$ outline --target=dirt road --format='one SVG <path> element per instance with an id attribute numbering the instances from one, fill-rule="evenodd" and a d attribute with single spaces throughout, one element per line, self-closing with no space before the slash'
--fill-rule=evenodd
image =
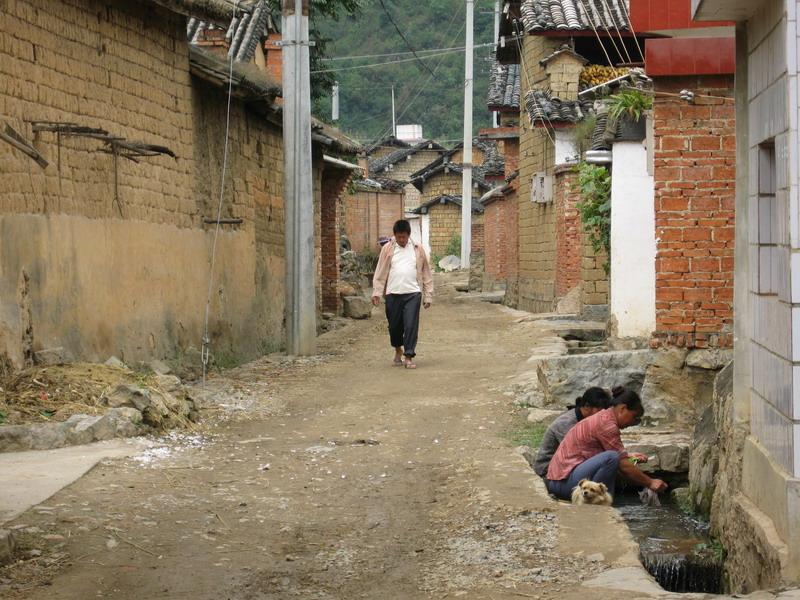
<path id="1" fill-rule="evenodd" d="M 191 598 L 214 599 L 486 598 L 490 599 L 607 597 L 579 590 L 580 581 L 604 570 L 624 551 L 614 539 L 582 541 L 584 526 L 614 520 L 606 508 L 572 513 L 567 517 L 534 487 L 535 477 L 504 435 L 516 417 L 506 389 L 536 344 L 537 330 L 515 322 L 516 316 L 501 307 L 477 302 L 439 302 L 423 318 L 418 371 L 394 368 L 381 314 L 321 337 L 321 358 L 291 363 L 263 360 L 229 372 L 209 383 L 208 391 L 223 408 L 206 411 L 207 432 L 182 436 L 135 459 L 106 463 L 15 522 L 25 550 L 43 554 L 0 574 L 0 596 L 47 600 Z"/>

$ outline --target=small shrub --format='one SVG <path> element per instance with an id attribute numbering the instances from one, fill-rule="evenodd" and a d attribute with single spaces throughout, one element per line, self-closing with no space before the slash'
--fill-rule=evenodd
<path id="1" fill-rule="evenodd" d="M 454 234 L 451 238 L 445 250 L 445 256 L 453 255 L 461 257 L 461 234 Z"/>
<path id="2" fill-rule="evenodd" d="M 615 119 L 624 118 L 635 123 L 640 120 L 645 111 L 652 109 L 653 105 L 653 97 L 635 88 L 627 88 L 609 97 L 609 114 Z"/>
<path id="3" fill-rule="evenodd" d="M 581 200 L 576 204 L 580 214 L 584 231 L 589 234 L 589 239 L 594 252 L 599 255 L 604 253 L 610 258 L 611 208 L 611 175 L 605 167 L 586 163 L 582 163 L 576 167 L 578 175 L 577 191 L 581 194 Z M 608 276 L 610 270 L 610 263 L 607 258 L 604 269 Z"/>

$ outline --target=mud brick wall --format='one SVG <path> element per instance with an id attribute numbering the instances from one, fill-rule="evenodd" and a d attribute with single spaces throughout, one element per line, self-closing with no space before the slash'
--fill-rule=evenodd
<path id="1" fill-rule="evenodd" d="M 0 351 L 18 365 L 33 352 L 58 346 L 75 359 L 104 360 L 113 354 L 127 361 L 178 357 L 202 341 L 205 294 L 212 280 L 210 331 L 213 353 L 219 358 L 241 360 L 283 347 L 284 278 L 285 264 L 282 187 L 283 157 L 280 130 L 236 101 L 232 104 L 229 167 L 223 199 L 222 218 L 242 218 L 242 224 L 221 226 L 214 272 L 209 269 L 214 227 L 203 223 L 204 218 L 216 218 L 224 137 L 225 92 L 190 78 L 184 19 L 150 4 L 91 0 L 5 0 L 0 19 L 0 114 L 51 161 L 45 170 L 6 144 L 0 144 L 0 238 L 6 244 L 0 254 Z M 137 163 L 119 158 L 115 178 L 114 160 L 95 139 L 63 138 L 59 147 L 54 133 L 33 134 L 26 120 L 60 121 L 107 129 L 111 134 L 167 146 L 178 156 L 143 158 Z M 32 334 L 23 341 L 18 288 L 25 281 Z"/>
<path id="2" fill-rule="evenodd" d="M 733 102 L 710 98 L 698 98 L 691 105 L 671 97 L 657 97 L 654 108 L 655 124 L 655 200 L 657 251 L 656 274 L 656 309 L 657 329 L 651 342 L 652 346 L 667 345 L 703 348 L 732 346 L 735 215 L 735 119 Z M 657 90 L 676 94 L 682 89 L 696 90 L 696 94 L 733 97 L 733 77 L 661 78 L 657 79 Z"/>
<path id="3" fill-rule="evenodd" d="M 437 159 L 441 156 L 441 152 L 434 150 L 421 150 L 392 165 L 389 170 L 378 173 L 369 173 L 372 177 L 383 176 L 402 181 L 409 181 L 412 174 L 422 169 Z M 419 206 L 421 202 L 422 194 L 410 183 L 406 186 L 405 209 L 410 211 Z M 374 159 L 383 155 L 388 154 L 397 149 L 396 147 L 384 152 L 382 148 L 378 150 L 369 159 Z"/>
<path id="4" fill-rule="evenodd" d="M 604 253 L 595 254 L 588 234 L 582 233 L 581 281 L 582 291 L 581 297 L 584 313 L 594 307 L 601 309 L 600 313 L 591 313 L 598 317 L 606 313 L 609 302 L 609 280 L 605 270 L 608 260 Z"/>
<path id="5" fill-rule="evenodd" d="M 421 202 L 426 202 L 443 195 L 460 196 L 462 192 L 462 174 L 451 171 L 449 172 L 442 171 L 428 178 L 423 184 L 423 188 L 421 196 Z"/>
<path id="6" fill-rule="evenodd" d="M 430 239 L 431 255 L 441 258 L 445 256 L 447 248 L 454 236 L 461 236 L 461 206 L 454 203 L 435 204 L 428 208 L 430 219 Z M 484 252 L 484 215 L 472 213 L 472 242 L 471 247 L 473 252 Z"/>
<path id="7" fill-rule="evenodd" d="M 531 126 L 527 112 L 522 106 L 520 117 L 518 220 L 519 226 L 519 273 L 517 282 L 512 286 L 516 292 L 516 301 L 511 304 L 533 312 L 550 312 L 555 306 L 555 277 L 556 223 L 554 203 L 543 204 L 531 202 L 531 182 L 534 174 L 543 171 L 553 174 L 554 146 L 543 129 Z M 523 56 L 521 78 L 522 96 L 532 88 L 548 87 L 548 77 L 540 61 L 558 48 L 562 40 L 540 36 L 525 36 L 523 43 Z"/>
<path id="8" fill-rule="evenodd" d="M 581 264 L 583 253 L 581 220 L 576 206 L 580 199 L 580 195 L 575 186 L 577 182 L 577 174 L 569 167 L 558 169 L 555 182 L 556 240 L 556 270 L 555 293 L 557 297 L 562 297 L 567 294 L 581 282 Z"/>
<path id="9" fill-rule="evenodd" d="M 191 92 L 188 53 L 175 50 L 185 32 L 185 18 L 137 3 L 78 0 L 66 3 L 55 0 L 9 0 L 0 14 L 0 82 L 0 111 L 12 126 L 35 143 L 36 147 L 55 164 L 58 152 L 54 133 L 32 134 L 26 120 L 68 121 L 105 129 L 115 135 L 167 146 L 178 155 L 177 161 L 167 157 L 144 158 L 139 164 L 125 160 L 118 161 L 119 205 L 114 200 L 114 157 L 98 151 L 103 144 L 83 138 L 62 139 L 60 170 L 57 163 L 42 172 L 34 163 L 2 148 L 0 175 L 0 210 L 6 213 L 60 213 L 97 218 L 117 216 L 186 227 L 198 224 L 199 217 L 191 194 L 192 182 Z"/>
<path id="10" fill-rule="evenodd" d="M 350 240 L 352 250 L 359 252 L 368 251 L 374 253 L 379 252 L 378 239 L 382 236 L 391 236 L 394 223 L 404 216 L 403 192 L 385 192 L 356 191 L 352 193 L 346 193 L 343 199 L 344 209 L 343 229 Z"/>

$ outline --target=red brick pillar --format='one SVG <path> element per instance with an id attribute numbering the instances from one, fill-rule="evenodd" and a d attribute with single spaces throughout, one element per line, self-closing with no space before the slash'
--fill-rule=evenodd
<path id="1" fill-rule="evenodd" d="M 705 95 L 733 97 L 733 78 L 726 76 L 657 79 L 657 90 L 676 93 L 685 88 L 694 90 L 698 97 L 692 105 L 670 96 L 657 96 L 654 109 L 655 125 L 654 164 L 657 253 L 656 266 L 656 329 L 651 346 L 670 345 L 692 348 L 727 347 L 732 345 L 735 213 L 735 115 L 733 101 L 701 97 Z"/>

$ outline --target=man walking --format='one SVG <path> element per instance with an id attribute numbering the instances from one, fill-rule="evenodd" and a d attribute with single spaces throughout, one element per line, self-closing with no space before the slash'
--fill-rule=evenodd
<path id="1" fill-rule="evenodd" d="M 393 366 L 403 366 L 407 369 L 416 369 L 415 358 L 419 326 L 420 307 L 430 308 L 433 294 L 433 281 L 431 268 L 427 255 L 422 247 L 410 240 L 411 226 L 407 220 L 398 220 L 393 227 L 394 238 L 383 246 L 374 277 L 372 301 L 374 306 L 379 306 L 381 296 L 385 296 L 386 310 L 391 343 L 395 350 Z"/>

